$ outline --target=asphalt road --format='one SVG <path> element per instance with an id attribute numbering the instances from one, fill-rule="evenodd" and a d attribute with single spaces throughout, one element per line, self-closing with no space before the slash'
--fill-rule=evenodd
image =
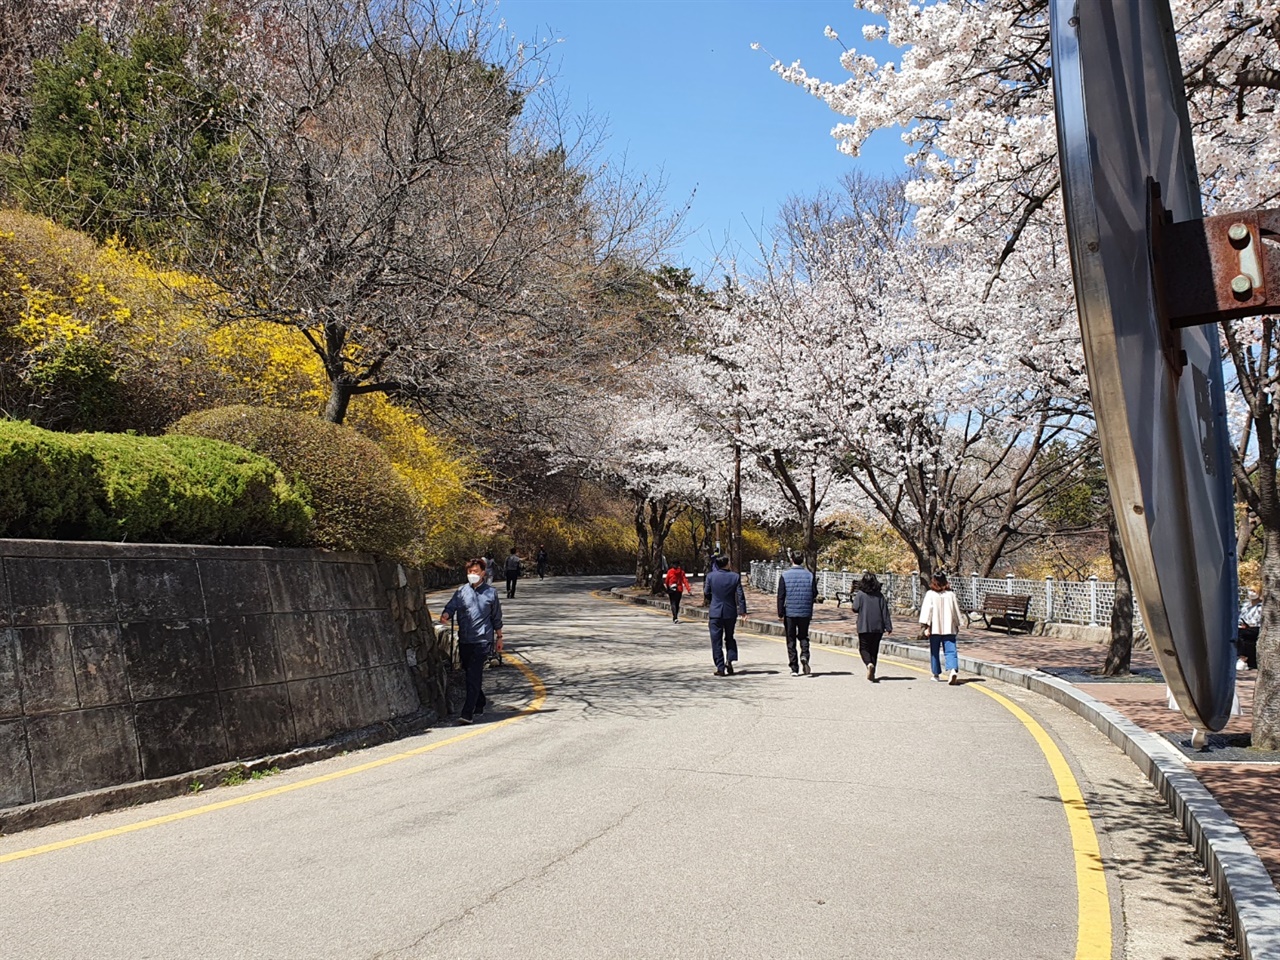
<path id="1" fill-rule="evenodd" d="M 884 683 L 869 684 L 857 657 L 815 646 L 813 678 L 791 679 L 780 642 L 744 635 L 738 676 L 713 678 L 705 625 L 590 596 L 600 579 L 522 581 L 517 599 L 506 604 L 508 645 L 527 661 L 528 672 L 508 667 L 485 675 L 496 709 L 474 728 L 441 727 L 417 737 L 235 786 L 0 839 L 0 957 L 17 958 L 505 958 L 1065 958 L 1152 960 L 1233 957 L 1218 906 L 1188 845 L 1150 787 L 1108 741 L 1074 715 L 1029 693 L 982 680 L 950 688 L 903 664 L 883 663 Z M 1081 824 L 1096 837 L 1106 878 L 1103 900 L 1079 901 Z M 1056 753 L 1087 803 L 1067 806 L 1047 753 Z M 1110 942 L 1078 954 L 1078 932 L 1086 927 Z M 540 711 L 519 715 L 537 696 L 534 674 L 547 686 Z M 5 856 L 42 847 L 54 849 L 5 862 Z"/>

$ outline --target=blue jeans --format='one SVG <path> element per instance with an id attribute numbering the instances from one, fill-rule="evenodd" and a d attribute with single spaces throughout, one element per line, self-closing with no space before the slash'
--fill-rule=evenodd
<path id="1" fill-rule="evenodd" d="M 934 676 L 939 676 L 942 671 L 939 660 L 939 646 L 941 645 L 945 652 L 946 671 L 958 670 L 958 659 L 956 639 L 956 635 L 947 635 L 931 634 L 929 638 L 930 646 L 930 663 L 931 671 Z"/>
<path id="2" fill-rule="evenodd" d="M 735 636 L 736 619 L 716 618 L 709 620 L 709 627 L 712 649 L 713 662 L 717 670 L 724 670 L 726 659 L 730 664 L 738 659 L 738 651 Z"/>

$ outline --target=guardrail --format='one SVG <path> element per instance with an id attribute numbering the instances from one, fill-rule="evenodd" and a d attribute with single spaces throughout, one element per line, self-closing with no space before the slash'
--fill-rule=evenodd
<path id="1" fill-rule="evenodd" d="M 1086 581 L 1070 581 L 1047 577 L 1043 580 L 1023 579 L 1007 576 L 1003 578 L 984 578 L 975 575 L 951 577 L 950 583 L 963 610 L 978 609 L 985 595 L 994 593 L 1031 596 L 1029 617 L 1040 622 L 1104 626 L 1109 624 L 1115 597 L 1115 583 L 1093 577 Z M 918 610 L 925 587 L 918 576 L 887 573 L 877 573 L 885 595 L 896 609 L 904 612 Z M 819 595 L 832 599 L 837 592 L 852 592 L 863 574 L 849 571 L 819 570 L 817 574 Z M 771 593 L 776 591 L 778 577 L 787 564 L 753 560 L 750 568 L 749 581 L 758 589 Z M 1134 615 L 1134 631 L 1142 629 L 1141 616 L 1135 604 Z"/>

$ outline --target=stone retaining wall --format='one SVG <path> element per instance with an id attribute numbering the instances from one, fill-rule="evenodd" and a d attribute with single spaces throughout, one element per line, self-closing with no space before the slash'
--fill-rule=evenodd
<path id="1" fill-rule="evenodd" d="M 297 550 L 0 540 L 0 807 L 8 807 L 132 781 L 159 778 L 224 762 L 281 752 L 425 708 L 443 712 L 450 650 L 441 649 L 428 622 L 420 574 L 368 556 Z"/>

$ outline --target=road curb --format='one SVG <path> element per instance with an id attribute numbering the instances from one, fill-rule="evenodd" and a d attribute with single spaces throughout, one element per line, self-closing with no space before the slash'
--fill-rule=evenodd
<path id="1" fill-rule="evenodd" d="M 1229 916 L 1244 960 L 1280 960 L 1280 892 L 1241 830 L 1187 766 L 1178 751 L 1164 739 L 1143 729 L 1115 709 L 1059 678 L 1043 673 L 961 656 L 960 665 L 964 671 L 1022 687 L 1067 707 L 1094 725 L 1129 757 L 1163 797 L 1200 857 Z M 882 641 L 882 654 L 928 662 L 928 648 L 892 641 Z M 829 646 L 854 647 L 855 637 L 821 630 L 810 630 L 810 640 Z M 745 618 L 739 621 L 740 627 L 765 635 L 784 636 L 782 624 Z M 619 599 L 670 611 L 670 603 L 663 598 L 627 595 L 615 588 L 610 592 Z M 681 618 L 707 620 L 706 611 L 698 606 L 682 607 Z"/>
<path id="2" fill-rule="evenodd" d="M 367 748 L 405 737 L 429 728 L 438 718 L 434 710 L 420 712 L 345 733 L 321 743 L 295 749 L 284 753 L 250 760 L 229 762 L 155 780 L 133 782 L 0 810 L 0 836 L 188 794 L 194 785 L 216 786 L 238 770 L 243 775 L 277 768 L 282 770 L 330 758 L 349 751 Z"/>

